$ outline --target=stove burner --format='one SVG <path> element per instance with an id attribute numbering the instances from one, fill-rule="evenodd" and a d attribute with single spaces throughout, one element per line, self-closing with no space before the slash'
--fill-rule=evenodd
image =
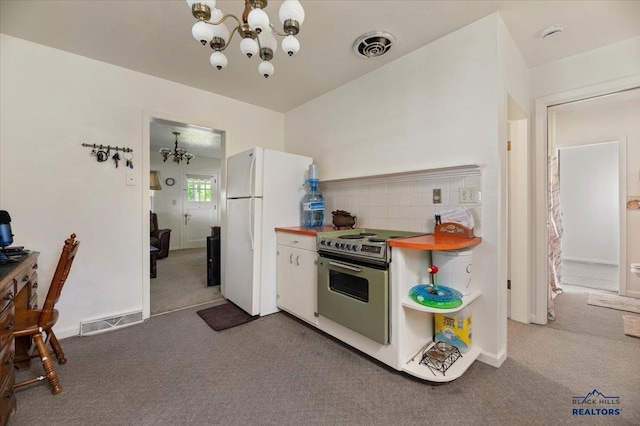
<path id="1" fill-rule="evenodd" d="M 346 234 L 348 235 L 343 235 L 336 237 L 339 239 L 361 239 L 363 238 L 362 234 Z"/>
<path id="2" fill-rule="evenodd" d="M 377 235 L 374 233 L 367 232 L 363 232 L 359 234 L 362 237 L 369 237 Z"/>
<path id="3" fill-rule="evenodd" d="M 386 242 L 386 239 L 377 237 L 373 238 L 369 238 L 368 241 L 372 243 L 382 243 Z"/>

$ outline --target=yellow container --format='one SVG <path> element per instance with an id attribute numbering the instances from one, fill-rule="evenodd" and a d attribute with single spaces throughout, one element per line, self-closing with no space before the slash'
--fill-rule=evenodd
<path id="1" fill-rule="evenodd" d="M 434 314 L 434 341 L 442 341 L 457 347 L 461 353 L 465 353 L 469 351 L 472 343 L 472 316 L 469 309 L 466 307 L 458 312 L 443 314 L 438 313 Z"/>

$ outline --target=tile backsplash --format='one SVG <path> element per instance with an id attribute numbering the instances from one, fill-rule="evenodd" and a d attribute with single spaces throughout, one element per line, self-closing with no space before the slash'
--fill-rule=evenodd
<path id="1" fill-rule="evenodd" d="M 346 179 L 320 182 L 320 188 L 325 198 L 325 220 L 329 226 L 332 221 L 331 210 L 345 210 L 357 217 L 356 227 L 422 232 L 432 233 L 435 225 L 435 213 L 459 207 L 466 207 L 471 213 L 475 221 L 474 234 L 481 237 L 481 171 L 479 166 L 470 165 L 389 175 Z M 474 203 L 460 203 L 460 188 L 467 188 L 475 197 Z M 440 189 L 440 203 L 434 203 L 434 189 Z"/>

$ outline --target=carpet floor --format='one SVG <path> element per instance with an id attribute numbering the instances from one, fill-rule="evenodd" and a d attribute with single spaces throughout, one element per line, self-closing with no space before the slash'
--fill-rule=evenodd
<path id="1" fill-rule="evenodd" d="M 207 286 L 207 269 L 206 248 L 198 248 L 196 249 L 175 250 L 170 252 L 168 257 L 157 260 L 157 277 L 150 280 L 150 309 L 151 315 L 155 315 L 219 300 L 223 298 L 220 292 L 220 286 Z"/>
<path id="2" fill-rule="evenodd" d="M 152 317 L 145 323 L 93 336 L 68 338 L 61 341 L 69 362 L 57 368 L 64 391 L 54 397 L 46 382 L 17 390 L 18 413 L 9 421 L 9 426 L 36 425 L 354 425 L 517 425 L 601 424 L 640 425 L 638 360 L 640 355 L 640 339 L 624 336 L 619 326 L 620 312 L 586 304 L 587 292 L 567 292 L 556 297 L 557 321 L 546 326 L 529 325 L 508 321 L 508 358 L 499 369 L 476 361 L 462 377 L 451 383 L 438 385 L 418 380 L 387 367 L 284 313 L 269 315 L 238 327 L 215 333 L 196 313 L 200 308 L 190 308 Z M 572 397 L 585 395 L 593 390 L 620 397 L 621 415 L 580 417 L 572 414 Z M 31 370 L 20 374 L 38 374 L 42 369 L 35 363 Z"/>

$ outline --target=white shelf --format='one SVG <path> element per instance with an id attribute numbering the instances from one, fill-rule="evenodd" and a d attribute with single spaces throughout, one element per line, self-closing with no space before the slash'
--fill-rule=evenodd
<path id="1" fill-rule="evenodd" d="M 456 360 L 446 371 L 444 375 L 439 371 L 431 369 L 425 365 L 420 364 L 422 349 L 419 351 L 404 365 L 403 370 L 411 375 L 428 381 L 437 382 L 449 382 L 461 377 L 464 373 L 478 357 L 480 354 L 480 350 L 472 346 L 469 351 Z M 431 346 L 433 342 L 431 342 L 427 345 Z"/>
<path id="2" fill-rule="evenodd" d="M 432 313 L 451 313 L 459 311 L 466 307 L 481 295 L 481 291 L 475 290 L 468 295 L 462 297 L 462 303 L 459 307 L 448 309 L 444 309 L 426 306 L 419 304 L 412 299 L 408 295 L 403 298 L 402 303 L 403 306 L 414 310 Z"/>

